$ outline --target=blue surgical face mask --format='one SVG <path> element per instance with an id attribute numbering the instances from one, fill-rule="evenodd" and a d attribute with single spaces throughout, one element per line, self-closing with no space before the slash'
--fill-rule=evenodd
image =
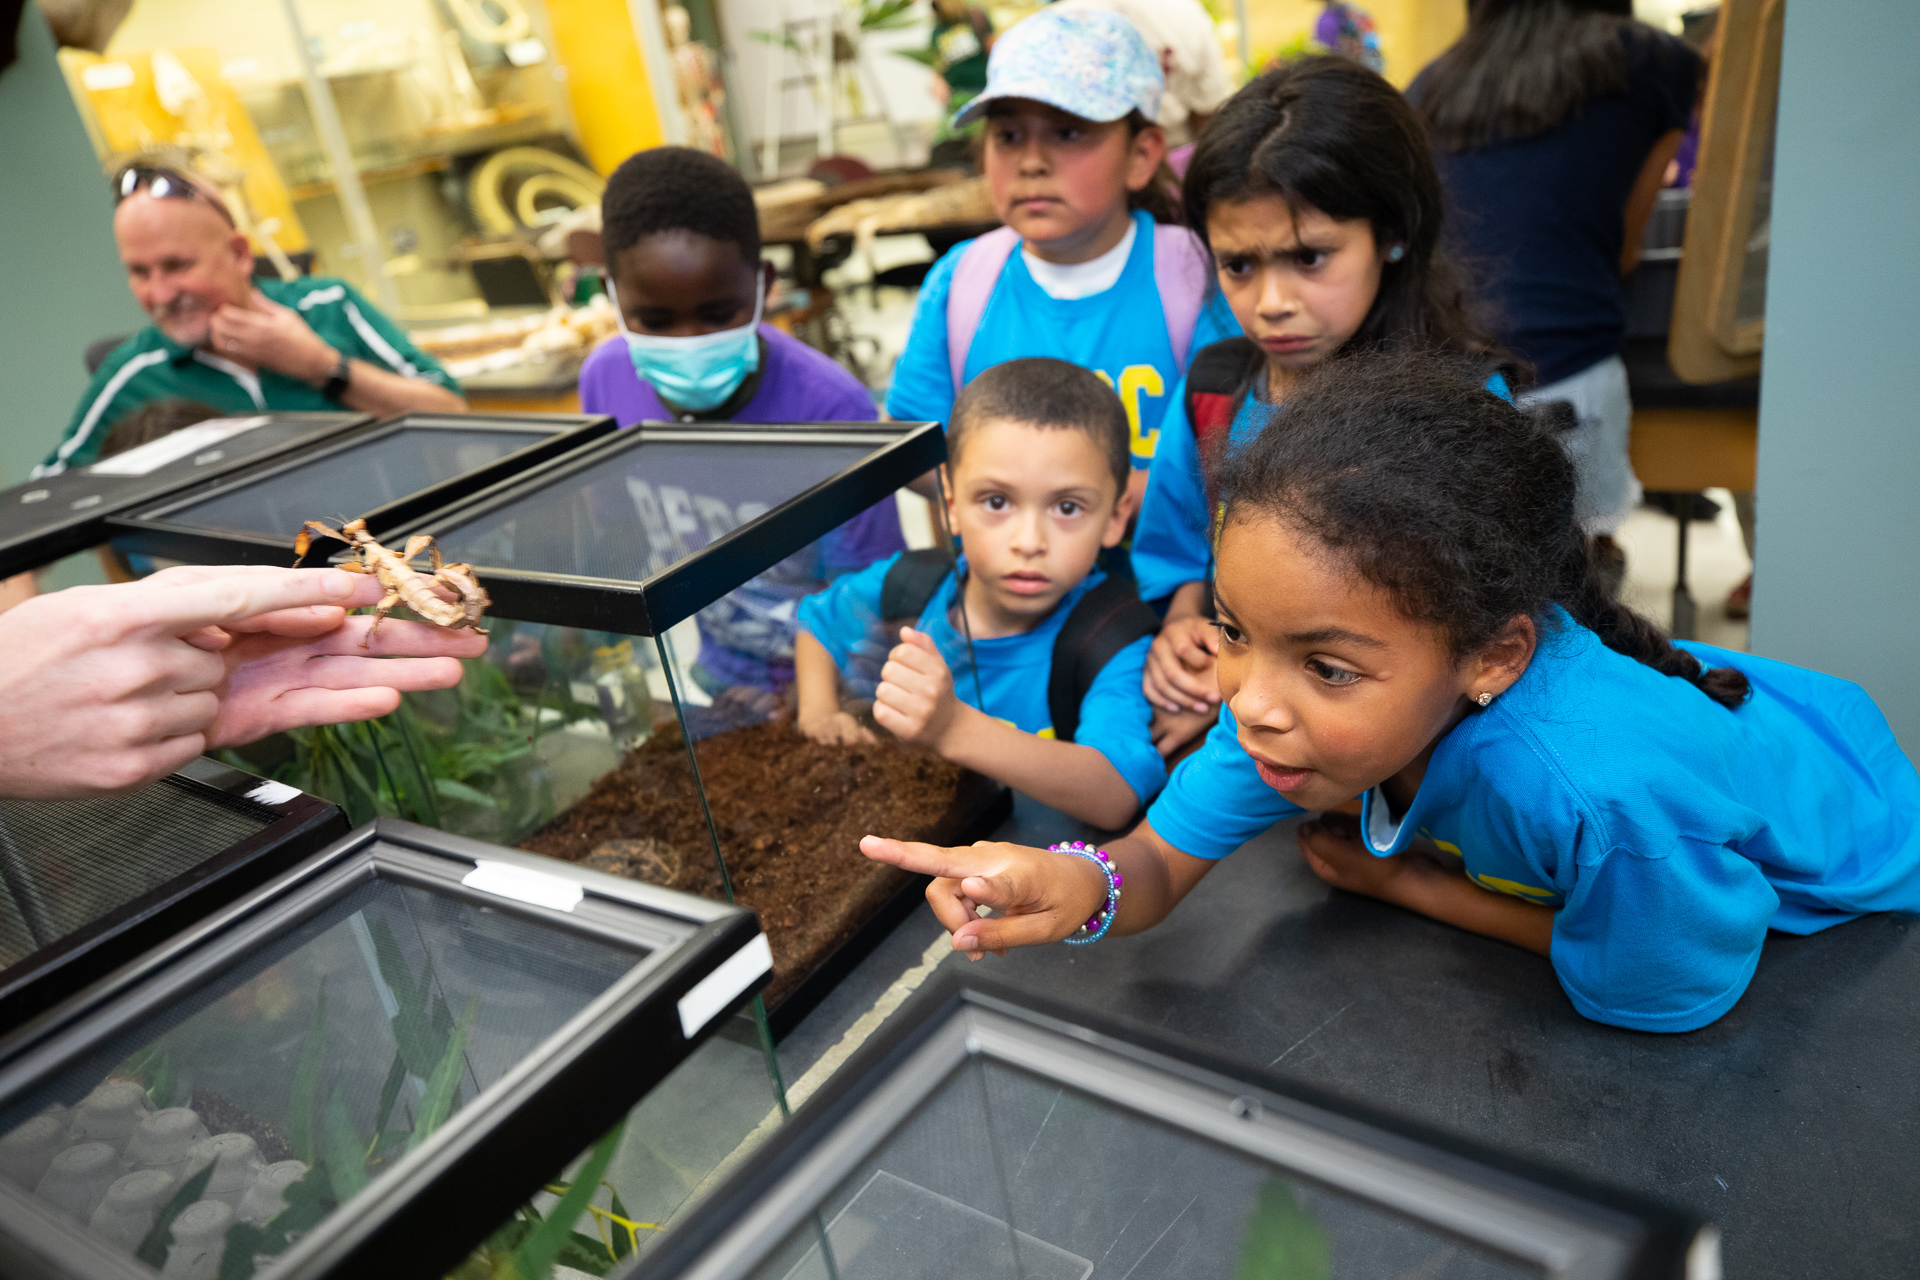
<path id="1" fill-rule="evenodd" d="M 698 413 L 721 406 L 758 367 L 759 353 L 758 329 L 765 290 L 758 287 L 752 321 L 743 326 L 702 335 L 683 337 L 638 334 L 629 329 L 610 278 L 605 285 L 637 375 L 651 384 L 662 399 L 675 407 Z"/>

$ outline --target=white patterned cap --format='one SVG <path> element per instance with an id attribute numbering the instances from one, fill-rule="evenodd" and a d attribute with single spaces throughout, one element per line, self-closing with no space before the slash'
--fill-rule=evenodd
<path id="1" fill-rule="evenodd" d="M 1109 11 L 1044 9 L 1010 27 L 992 46 L 986 88 L 952 117 L 955 129 L 980 118 L 992 100 L 1012 98 L 1038 101 L 1087 120 L 1101 123 L 1120 120 L 1136 109 L 1149 121 L 1156 121 L 1165 81 L 1157 60 L 1137 29 L 1125 18 Z"/>

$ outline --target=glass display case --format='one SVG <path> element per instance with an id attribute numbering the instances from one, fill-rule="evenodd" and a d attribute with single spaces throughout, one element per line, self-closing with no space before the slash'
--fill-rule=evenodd
<path id="1" fill-rule="evenodd" d="M 652 1210 L 642 1157 L 672 1150 L 630 1130 L 621 1117 L 727 1029 L 770 971 L 770 952 L 751 915 L 736 908 L 399 823 L 365 826 L 0 1042 L 0 1273 L 85 1279 L 440 1275 L 456 1267 L 529 1197 L 554 1184 L 568 1226 L 621 1155 L 637 1200 Z M 531 1262 L 559 1230 L 528 1221 L 505 1255 Z M 548 1183 L 589 1142 L 589 1166 L 563 1185 Z M 706 1053 L 709 1070 L 738 1069 L 739 1053 Z"/>
<path id="2" fill-rule="evenodd" d="M 106 519 L 231 474 L 244 467 L 262 464 L 371 422 L 369 414 L 289 412 L 207 420 L 87 467 L 31 481 L 0 492 L 0 578 L 36 568 L 104 541 Z"/>
<path id="3" fill-rule="evenodd" d="M 1098 1273 L 1142 1279 L 1327 1280 L 1338 1277 L 1717 1278 L 1718 1237 L 1711 1227 L 1666 1206 L 1523 1164 L 1360 1107 L 982 983 L 955 979 L 925 991 L 648 1255 L 612 1273 L 626 1280 L 914 1280 L 953 1276 L 1080 1280 Z"/>
<path id="4" fill-rule="evenodd" d="M 598 439 L 615 430 L 613 418 L 603 415 L 412 414 L 342 433 L 232 477 L 204 484 L 109 520 L 109 531 L 126 550 L 205 563 L 294 564 L 296 538 L 307 520 L 338 528 L 357 517 L 376 539 L 395 526 Z M 321 563 L 345 546 L 336 539 L 320 537 L 310 547 L 308 563 Z"/>
<path id="5" fill-rule="evenodd" d="M 469 563 L 491 597 L 489 650 L 455 691 L 409 697 L 401 713 L 361 730 L 342 730 L 251 753 L 249 766 L 338 800 L 351 814 L 387 811 L 631 878 L 749 905 L 760 915 L 776 956 L 768 996 L 779 1035 L 915 902 L 925 881 L 860 856 L 856 841 L 870 830 L 961 844 L 984 835 L 1005 818 L 1010 800 L 1003 788 L 877 730 L 869 710 L 880 667 L 903 619 L 884 619 L 879 583 L 909 541 L 936 559 L 935 573 L 953 564 L 942 506 L 908 490 L 942 462 L 945 441 L 937 424 L 827 424 L 740 427 L 650 424 L 628 430 L 390 532 L 388 543 L 430 533 L 447 559 Z M 863 741 L 840 747 L 811 742 L 794 728 L 793 649 L 801 615 L 830 590 L 844 643 L 843 704 Z M 961 624 L 942 653 L 957 683 L 973 679 L 971 648 Z"/>
<path id="6" fill-rule="evenodd" d="M 340 809 L 286 786 L 202 759 L 126 795 L 59 802 L 0 799 L 0 1027 L 15 1027 L 347 832 Z"/>

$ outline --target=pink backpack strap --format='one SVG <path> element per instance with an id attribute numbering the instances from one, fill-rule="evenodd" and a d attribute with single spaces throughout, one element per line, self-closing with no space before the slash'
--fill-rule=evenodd
<path id="1" fill-rule="evenodd" d="M 974 335 L 1005 265 L 1021 238 L 1011 227 L 1003 226 L 972 240 L 962 252 L 951 278 L 946 310 L 947 333 L 953 391 L 956 397 L 963 386 L 964 369 Z"/>
<path id="2" fill-rule="evenodd" d="M 1184 374 L 1191 351 L 1194 332 L 1214 272 L 1211 257 L 1197 236 L 1188 228 L 1167 224 L 1155 224 L 1154 271 L 1177 372 Z"/>

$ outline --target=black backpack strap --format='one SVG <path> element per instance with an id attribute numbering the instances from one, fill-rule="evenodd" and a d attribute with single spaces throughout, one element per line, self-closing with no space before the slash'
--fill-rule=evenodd
<path id="1" fill-rule="evenodd" d="M 942 582 L 953 567 L 951 555 L 937 548 L 905 551 L 883 577 L 880 599 L 880 612 L 882 621 L 906 620 L 909 624 L 917 620 L 936 594 Z"/>
<path id="2" fill-rule="evenodd" d="M 1265 362 L 1264 353 L 1249 338 L 1238 337 L 1211 344 L 1196 354 L 1188 370 L 1184 408 L 1196 438 L 1204 447 L 1211 438 L 1229 427 L 1246 389 Z"/>
<path id="3" fill-rule="evenodd" d="M 1157 614 L 1139 599 L 1132 576 L 1115 572 L 1089 591 L 1072 608 L 1053 646 L 1048 689 L 1048 704 L 1056 741 L 1074 741 L 1083 699 L 1102 670 L 1120 651 L 1143 637 L 1157 634 L 1161 624 Z"/>

